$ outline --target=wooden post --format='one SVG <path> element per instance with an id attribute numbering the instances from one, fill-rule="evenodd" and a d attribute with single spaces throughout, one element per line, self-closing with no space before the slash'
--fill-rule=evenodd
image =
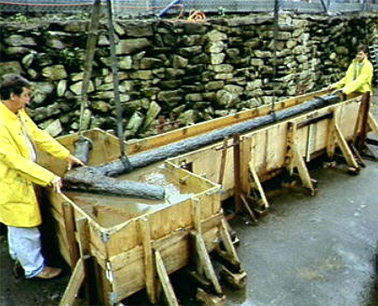
<path id="1" fill-rule="evenodd" d="M 288 129 L 287 142 L 289 149 L 288 155 L 289 161 L 288 168 L 290 175 L 294 175 L 294 168 L 297 168 L 300 177 L 302 182 L 303 186 L 309 189 L 311 193 L 311 195 L 315 195 L 315 190 L 305 162 L 299 151 L 299 150 L 296 144 L 296 139 L 297 123 L 293 122 L 289 122 Z"/>
<path id="2" fill-rule="evenodd" d="M 233 147 L 234 175 L 234 190 L 235 208 L 235 212 L 240 214 L 242 205 L 241 198 L 241 177 L 240 156 L 240 135 L 236 133 L 233 137 Z"/>
<path id="3" fill-rule="evenodd" d="M 254 166 L 253 160 L 252 159 L 249 163 L 249 169 L 251 173 L 254 185 L 255 185 L 260 195 L 265 210 L 269 208 L 269 204 L 264 191 L 263 189 L 257 173 Z"/>
<path id="4" fill-rule="evenodd" d="M 84 274 L 84 269 L 83 260 L 81 257 L 77 262 L 69 282 L 66 288 L 62 298 L 59 304 L 59 306 L 70 306 L 74 305 L 74 301 L 81 286 L 84 280 L 85 275 Z"/>
<path id="5" fill-rule="evenodd" d="M 79 258 L 79 253 L 75 236 L 75 231 L 74 214 L 72 206 L 69 202 L 64 202 L 62 206 L 64 223 L 65 225 L 66 233 L 69 246 L 68 249 L 69 250 L 70 262 L 71 270 L 73 271 Z"/>
<path id="6" fill-rule="evenodd" d="M 223 143 L 221 159 L 220 169 L 219 173 L 218 184 L 222 185 L 224 177 L 225 168 L 226 164 L 227 153 L 228 143 L 228 137 L 225 137 L 223 141 Z"/>
<path id="7" fill-rule="evenodd" d="M 161 255 L 159 251 L 155 251 L 155 257 L 157 273 L 159 277 L 161 283 L 169 306 L 178 306 L 179 304 L 176 297 L 172 286 L 170 282 L 169 276 L 164 265 Z"/>
<path id="8" fill-rule="evenodd" d="M 204 273 L 206 277 L 210 280 L 216 293 L 217 294 L 221 295 L 222 291 L 216 275 L 206 248 L 205 243 L 200 233 L 193 232 L 192 234 L 194 235 L 197 255 L 198 255 L 199 263 L 203 268 Z"/>
<path id="9" fill-rule="evenodd" d="M 220 227 L 220 232 L 223 244 L 225 248 L 227 254 L 228 259 L 233 266 L 235 266 L 235 268 L 240 269 L 241 264 L 233 244 L 232 241 L 231 237 L 228 231 L 226 221 L 227 220 L 223 219 L 222 220 Z"/>
<path id="10" fill-rule="evenodd" d="M 142 240 L 144 251 L 145 276 L 147 293 L 150 301 L 154 305 L 157 301 L 157 294 L 155 278 L 156 273 L 154 264 L 153 259 L 153 252 L 151 244 L 151 235 L 149 221 L 147 217 L 143 217 L 139 219 L 139 223 Z"/>
<path id="11" fill-rule="evenodd" d="M 350 171 L 352 171 L 356 173 L 358 172 L 360 168 L 352 153 L 351 149 L 349 147 L 347 142 L 343 136 L 337 124 L 335 122 L 335 134 L 338 145 L 339 145 L 345 159 L 350 168 Z"/>
<path id="12" fill-rule="evenodd" d="M 327 144 L 326 149 L 328 158 L 332 160 L 334 158 L 336 146 L 335 137 L 335 133 L 336 115 L 334 110 L 334 115 L 331 119 L 329 123 L 328 129 L 327 140 Z"/>
<path id="13" fill-rule="evenodd" d="M 368 121 L 370 105 L 370 92 L 367 92 L 363 94 L 361 101 L 360 109 L 359 111 L 356 129 L 357 131 L 357 137 L 355 140 L 355 145 L 358 151 L 361 152 L 366 146 L 366 141 L 368 126 Z"/>
<path id="14" fill-rule="evenodd" d="M 194 228 L 197 233 L 202 233 L 201 220 L 201 203 L 199 199 L 197 198 L 193 198 L 192 201 L 192 212 Z"/>
<path id="15" fill-rule="evenodd" d="M 376 135 L 377 137 L 378 135 L 378 124 L 371 113 L 369 113 L 368 118 L 368 123 L 370 128 Z"/>
<path id="16" fill-rule="evenodd" d="M 313 185 L 312 180 L 310 176 L 305 162 L 303 158 L 299 152 L 299 150 L 296 145 L 293 145 L 292 147 L 294 163 L 297 169 L 303 185 L 311 191 L 311 195 L 315 195 L 315 189 Z"/>
<path id="17" fill-rule="evenodd" d="M 251 155 L 252 146 L 254 139 L 250 137 L 244 137 L 242 138 L 241 149 L 240 163 L 241 183 L 241 190 L 242 194 L 246 195 L 250 194 L 250 173 L 248 165 L 252 157 Z"/>

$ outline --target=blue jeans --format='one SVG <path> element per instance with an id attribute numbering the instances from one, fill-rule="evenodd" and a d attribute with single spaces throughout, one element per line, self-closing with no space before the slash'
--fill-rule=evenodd
<path id="1" fill-rule="evenodd" d="M 42 271 L 44 267 L 44 259 L 41 252 L 41 247 L 40 232 L 37 227 L 27 228 L 14 227 L 8 226 L 8 239 L 9 251 L 10 255 L 13 260 L 18 260 L 23 268 L 25 272 L 25 277 L 30 278 L 34 277 Z"/>

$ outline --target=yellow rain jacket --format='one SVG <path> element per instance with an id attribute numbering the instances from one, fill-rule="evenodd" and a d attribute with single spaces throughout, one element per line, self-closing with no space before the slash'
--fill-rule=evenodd
<path id="1" fill-rule="evenodd" d="M 343 88 L 344 93 L 348 95 L 354 92 L 358 92 L 363 93 L 368 92 L 372 93 L 372 85 L 373 71 L 373 67 L 370 61 L 366 57 L 359 66 L 357 59 L 354 59 L 348 68 L 345 77 L 335 84 L 333 87 L 338 89 Z"/>
<path id="2" fill-rule="evenodd" d="M 33 183 L 43 186 L 48 186 L 54 177 L 53 173 L 37 164 L 31 160 L 31 152 L 22 129 L 20 118 L 23 122 L 36 150 L 45 151 L 57 158 L 62 159 L 66 159 L 70 154 L 70 152 L 44 131 L 40 130 L 30 118 L 23 109 L 19 111 L 20 119 L 0 101 L 0 221 L 8 226 L 21 227 L 34 227 L 41 224 L 41 218 L 39 206 L 34 190 Z"/>

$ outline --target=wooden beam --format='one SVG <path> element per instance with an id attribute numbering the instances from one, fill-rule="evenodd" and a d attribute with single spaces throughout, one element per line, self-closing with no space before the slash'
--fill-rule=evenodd
<path id="1" fill-rule="evenodd" d="M 369 112 L 368 120 L 368 124 L 370 128 L 377 137 L 378 135 L 378 124 L 376 120 L 374 118 L 371 112 Z"/>
<path id="2" fill-rule="evenodd" d="M 208 253 L 206 248 L 205 243 L 202 237 L 199 233 L 193 232 L 192 234 L 194 235 L 195 239 L 196 252 L 198 256 L 199 264 L 203 267 L 203 271 L 205 275 L 211 282 L 213 286 L 216 293 L 218 294 L 222 294 L 222 291 L 215 272 L 213 267 Z"/>
<path id="3" fill-rule="evenodd" d="M 246 288 L 247 274 L 243 269 L 239 272 L 235 273 L 230 271 L 224 266 L 223 265 L 220 274 L 223 280 L 225 281 L 234 288 L 238 290 Z"/>
<path id="4" fill-rule="evenodd" d="M 199 233 L 202 233 L 201 220 L 201 201 L 197 198 L 193 198 L 192 201 L 192 208 L 193 224 L 194 230 Z"/>
<path id="5" fill-rule="evenodd" d="M 142 239 L 143 246 L 144 252 L 144 260 L 145 270 L 144 268 L 147 294 L 151 303 L 154 304 L 157 302 L 157 291 L 155 279 L 156 279 L 156 272 L 153 260 L 153 252 L 151 244 L 151 232 L 148 217 L 143 217 L 139 219 L 139 226 Z"/>
<path id="6" fill-rule="evenodd" d="M 210 294 L 204 290 L 200 288 L 198 288 L 196 298 L 201 301 L 202 301 L 204 305 L 209 306 L 226 306 L 226 298 L 224 295 L 220 296 Z"/>
<path id="7" fill-rule="evenodd" d="M 159 279 L 161 283 L 169 306 L 178 306 L 179 304 L 170 281 L 169 277 L 160 253 L 159 251 L 155 251 L 155 258 L 157 273 L 159 277 Z"/>
<path id="8" fill-rule="evenodd" d="M 293 152 L 293 158 L 295 166 L 298 170 L 299 175 L 301 179 L 303 185 L 310 190 L 311 194 L 311 195 L 315 195 L 315 189 L 313 185 L 312 180 L 310 176 L 305 162 L 299 151 L 298 147 L 294 144 L 291 148 Z"/>
<path id="9" fill-rule="evenodd" d="M 234 173 L 234 188 L 235 208 L 235 212 L 240 214 L 242 205 L 241 200 L 241 177 L 240 148 L 240 135 L 236 133 L 233 137 L 233 151 Z"/>
<path id="10" fill-rule="evenodd" d="M 233 244 L 232 241 L 231 237 L 227 228 L 226 220 L 224 219 L 223 219 L 220 226 L 220 233 L 222 240 L 224 246 L 227 254 L 228 254 L 230 259 L 230 263 L 238 269 L 240 269 L 241 264 Z"/>
<path id="11" fill-rule="evenodd" d="M 351 150 L 349 147 L 347 142 L 343 136 L 341 131 L 336 122 L 335 125 L 335 132 L 336 140 L 340 148 L 347 163 L 352 171 L 359 171 L 359 166 L 356 160 L 353 155 Z"/>
<path id="12" fill-rule="evenodd" d="M 61 300 L 59 304 L 59 306 L 70 306 L 74 305 L 74 301 L 77 296 L 79 290 L 84 280 L 84 269 L 83 260 L 81 257 L 77 262 L 65 291 Z"/>
<path id="13" fill-rule="evenodd" d="M 263 189 L 257 173 L 255 169 L 253 161 L 250 161 L 249 164 L 249 170 L 252 176 L 253 182 L 260 195 L 264 208 L 264 209 L 268 209 L 269 208 L 269 204 L 264 191 Z"/>
<path id="14" fill-rule="evenodd" d="M 63 216 L 66 232 L 67 240 L 69 245 L 68 248 L 70 258 L 70 262 L 71 270 L 73 270 L 74 269 L 79 258 L 79 252 L 76 239 L 75 236 L 75 232 L 74 213 L 72 205 L 68 202 L 63 202 L 62 204 Z"/>
<path id="15" fill-rule="evenodd" d="M 332 160 L 334 158 L 336 146 L 335 135 L 335 130 L 336 118 L 335 120 L 336 115 L 334 115 L 330 121 L 328 128 L 327 141 L 326 146 L 326 150 L 328 158 Z"/>
<path id="16" fill-rule="evenodd" d="M 220 168 L 218 180 L 218 184 L 222 185 L 224 177 L 226 163 L 228 144 L 228 137 L 225 137 L 223 141 L 222 153 L 221 158 Z"/>

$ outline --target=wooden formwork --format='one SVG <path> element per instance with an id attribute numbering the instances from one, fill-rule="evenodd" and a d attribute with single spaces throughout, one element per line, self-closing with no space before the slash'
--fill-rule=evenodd
<path id="1" fill-rule="evenodd" d="M 140 200 L 124 199 L 108 196 L 84 196 L 80 193 L 68 192 L 61 194 L 49 193 L 53 215 L 56 220 L 61 252 L 73 269 L 73 277 L 61 304 L 66 306 L 89 269 L 85 264 L 88 258 L 95 259 L 97 269 L 95 283 L 100 292 L 100 301 L 106 304 L 114 304 L 144 288 L 151 302 L 156 303 L 162 287 L 169 305 L 178 305 L 169 278 L 170 274 L 190 264 L 197 264 L 197 271 L 212 284 L 212 291 L 219 300 L 211 299 L 200 289 L 198 296 L 208 304 L 224 303 L 222 291 L 207 253 L 215 250 L 230 262 L 239 275 L 224 269 L 225 278 L 231 278 L 241 288 L 246 278 L 232 243 L 221 206 L 223 200 L 235 195 L 237 210 L 244 206 L 253 218 L 254 216 L 246 197 L 254 190 L 258 195 L 262 210 L 268 208 L 269 204 L 261 184 L 284 170 L 299 177 L 306 188 L 315 194 L 315 186 L 305 163 L 325 152 L 332 159 L 338 146 L 352 171 L 358 172 L 359 165 L 350 143 L 360 131 L 361 95 L 354 98 L 262 127 L 241 135 L 233 135 L 228 139 L 133 172 L 123 178 L 146 182 L 145 174 L 156 172 L 182 193 L 189 196 L 172 203 L 158 203 L 157 209 L 136 212 L 133 208 Z M 270 114 L 271 105 L 257 108 L 141 140 L 127 142 L 126 150 L 129 156 L 193 137 L 237 123 Z M 119 142 L 113 135 L 99 130 L 85 131 L 85 136 L 91 139 L 94 145 L 89 157 L 89 165 L 97 165 L 113 161 L 119 157 Z M 279 111 L 305 102 L 327 93 L 327 91 L 320 91 L 280 102 L 275 105 L 275 110 Z M 59 174 L 64 174 L 66 164 L 43 155 L 42 162 Z M 68 135 L 58 140 L 72 150 L 79 135 Z M 370 114 L 368 121 L 370 128 L 377 134 L 377 124 Z"/>
<path id="2" fill-rule="evenodd" d="M 361 104 L 362 96 L 356 96 L 336 104 L 316 110 L 276 123 L 252 131 L 237 137 L 231 137 L 221 142 L 169 159 L 171 162 L 186 168 L 199 175 L 222 185 L 222 201 L 238 193 L 248 196 L 253 188 L 259 195 L 259 200 L 264 208 L 268 208 L 269 205 L 263 189 L 261 183 L 285 171 L 300 178 L 304 187 L 309 189 L 312 195 L 316 192 L 315 181 L 310 176 L 306 163 L 322 154 L 327 154 L 330 159 L 334 157 L 336 148 L 339 148 L 349 167 L 349 171 L 356 173 L 360 169 L 358 152 L 354 149 L 352 142 L 361 131 Z M 371 114 L 369 114 L 367 123 L 371 130 L 377 134 L 377 124 Z M 294 106 L 298 100 L 291 99 L 283 102 L 276 110 L 286 105 Z M 302 103 L 306 100 L 325 93 L 325 91 L 301 97 Z M 266 113 L 266 107 L 262 107 L 262 113 Z M 236 203 L 236 206 L 243 206 L 243 203 Z M 246 201 L 242 197 L 241 201 Z"/>
<path id="3" fill-rule="evenodd" d="M 154 183 L 165 185 L 168 195 L 164 201 L 157 201 L 117 197 L 108 195 L 98 195 L 66 191 L 60 194 L 48 191 L 48 198 L 51 204 L 52 215 L 55 220 L 60 249 L 64 258 L 73 270 L 73 275 L 61 304 L 70 306 L 86 274 L 87 279 L 98 292 L 97 303 L 112 305 L 145 288 L 150 301 L 155 304 L 160 299 L 159 292 L 161 287 L 170 306 L 178 304 L 169 279 L 170 274 L 188 265 L 197 266 L 199 273 L 212 284 L 214 294 L 223 302 L 224 297 L 209 257 L 209 253 L 215 250 L 227 257 L 230 263 L 245 277 L 234 249 L 222 211 L 219 190 L 220 186 L 169 162 L 163 162 L 119 178 L 140 181 L 152 179 Z M 85 136 L 93 140 L 93 148 L 89 158 L 89 165 L 97 165 L 114 160 L 119 152 L 117 138 L 100 130 L 86 131 Z M 65 164 L 46 155 L 41 155 L 41 163 L 58 173 L 63 175 Z M 78 135 L 69 135 L 58 140 L 71 150 Z M 89 258 L 95 261 L 95 273 L 88 271 Z"/>

